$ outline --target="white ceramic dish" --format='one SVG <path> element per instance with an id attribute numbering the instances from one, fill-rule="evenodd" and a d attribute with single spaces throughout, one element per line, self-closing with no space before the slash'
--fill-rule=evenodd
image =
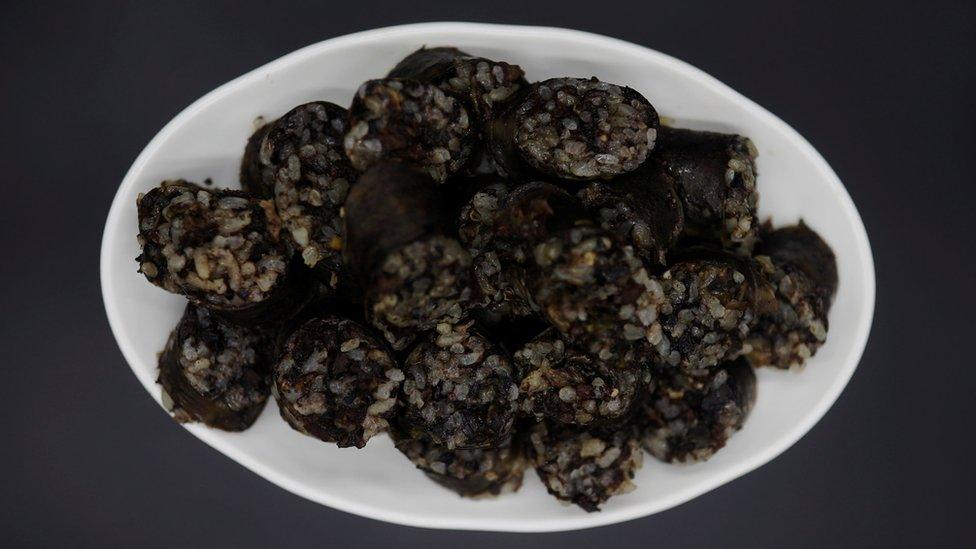
<path id="1" fill-rule="evenodd" d="M 294 432 L 282 421 L 271 402 L 252 429 L 237 435 L 188 424 L 187 430 L 247 468 L 290 491 L 321 504 L 376 519 L 422 527 L 508 531 L 549 531 L 585 528 L 642 517 L 685 502 L 761 466 L 791 446 L 820 419 L 842 391 L 861 358 L 872 320 L 875 292 L 873 261 L 865 229 L 852 201 L 833 171 L 811 145 L 781 120 L 703 72 L 659 52 L 611 38 L 565 29 L 456 23 L 433 23 L 385 28 L 341 37 L 306 47 L 229 82 L 192 104 L 162 129 L 138 157 L 121 184 L 108 215 L 101 251 L 101 283 L 109 322 L 125 358 L 150 395 L 159 403 L 161 394 L 155 382 L 156 356 L 183 309 L 183 300 L 151 286 L 136 270 L 136 196 L 167 178 L 212 179 L 217 185 L 236 186 L 239 160 L 256 116 L 275 118 L 297 104 L 318 98 L 347 105 L 359 82 L 383 75 L 397 60 L 421 45 L 454 45 L 477 54 L 520 63 L 531 80 L 557 76 L 593 76 L 631 86 L 649 98 L 661 114 L 680 126 L 735 132 L 752 137 L 760 152 L 758 163 L 761 214 L 782 225 L 804 218 L 836 251 L 840 285 L 830 316 L 829 340 L 802 373 L 760 370 L 758 403 L 744 428 L 709 462 L 688 466 L 668 466 L 648 458 L 636 479 L 638 490 L 610 500 L 600 513 L 588 514 L 552 499 L 531 471 L 519 493 L 494 500 L 465 500 L 429 481 L 395 450 L 386 436 L 374 438 L 364 450 L 340 449 Z"/>

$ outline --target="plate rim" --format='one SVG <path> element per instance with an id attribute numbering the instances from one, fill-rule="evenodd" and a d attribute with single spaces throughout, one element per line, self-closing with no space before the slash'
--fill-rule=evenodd
<path id="1" fill-rule="evenodd" d="M 474 517 L 441 519 L 420 514 L 408 514 L 313 490 L 278 474 L 276 470 L 232 448 L 221 446 L 202 430 L 186 429 L 210 446 L 263 478 L 301 497 L 348 513 L 407 526 L 444 529 L 516 532 L 550 532 L 574 530 L 613 524 L 648 516 L 680 505 L 746 474 L 771 461 L 792 446 L 819 422 L 836 401 L 860 363 L 872 327 L 876 297 L 876 282 L 874 260 L 865 226 L 846 188 L 821 154 L 798 132 L 777 116 L 704 71 L 665 53 L 620 39 L 585 31 L 558 27 L 460 22 L 427 22 L 383 27 L 347 34 L 311 44 L 277 58 L 219 86 L 193 102 L 163 126 L 142 150 L 124 176 L 113 198 L 103 231 L 100 248 L 100 289 L 112 334 L 129 367 L 154 399 L 155 380 L 136 368 L 136 352 L 131 342 L 120 337 L 121 314 L 117 298 L 111 291 L 114 275 L 111 269 L 110 231 L 118 222 L 124 208 L 123 201 L 125 193 L 163 141 L 188 119 L 235 88 L 300 59 L 361 42 L 381 39 L 390 34 L 445 32 L 503 36 L 570 37 L 654 60 L 738 101 L 749 113 L 774 126 L 813 162 L 815 168 L 841 201 L 845 216 L 854 223 L 856 253 L 862 260 L 862 270 L 858 274 L 865 286 L 854 344 L 847 349 L 841 374 L 835 378 L 814 409 L 791 427 L 786 436 L 693 488 L 675 492 L 663 501 L 639 503 L 625 509 L 535 522 L 508 522 L 500 519 L 489 525 Z"/>

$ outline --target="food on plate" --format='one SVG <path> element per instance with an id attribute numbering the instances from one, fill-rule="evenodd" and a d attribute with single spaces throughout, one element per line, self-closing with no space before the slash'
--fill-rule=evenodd
<path id="1" fill-rule="evenodd" d="M 351 190 L 344 207 L 346 232 L 345 265 L 364 287 L 367 319 L 380 330 L 397 351 L 406 348 L 417 330 L 429 330 L 441 323 L 455 323 L 462 319 L 472 298 L 470 274 L 471 257 L 454 236 L 454 222 L 445 195 L 427 175 L 399 163 L 384 162 L 369 169 Z"/>
<path id="2" fill-rule="evenodd" d="M 548 419 L 557 423 L 593 426 L 618 424 L 626 420 L 637 403 L 644 398 L 644 391 L 649 379 L 648 366 L 635 356 L 603 361 L 575 349 L 571 344 L 564 342 L 556 330 L 551 328 L 526 344 L 514 354 L 514 360 L 520 376 L 521 413 L 539 420 Z"/>
<path id="3" fill-rule="evenodd" d="M 379 79 L 366 82 L 358 89 L 349 110 L 348 131 L 344 140 L 345 151 L 354 168 L 363 171 L 383 160 L 396 160 L 411 164 L 441 183 L 462 169 L 470 159 L 477 137 L 475 126 L 476 121 L 463 100 L 440 87 L 411 80 Z"/>
<path id="4" fill-rule="evenodd" d="M 662 126 L 656 108 L 638 90 L 593 78 L 562 77 L 532 82 L 521 67 L 445 46 L 423 47 L 405 56 L 386 76 L 362 83 L 348 107 L 321 100 L 302 103 L 275 120 L 260 123 L 247 140 L 240 167 L 241 191 L 204 187 L 182 180 L 168 180 L 138 198 L 139 271 L 154 285 L 186 298 L 186 309 L 159 358 L 159 384 L 174 419 L 242 432 L 254 423 L 271 393 L 285 422 L 298 432 L 342 448 L 361 448 L 383 433 L 426 477 L 464 497 L 496 496 L 518 490 L 531 466 L 553 497 L 591 513 L 615 497 L 631 491 L 645 451 L 664 463 L 696 463 L 712 458 L 743 427 L 757 399 L 755 367 L 799 368 L 826 342 L 829 310 L 838 284 L 836 260 L 828 244 L 805 223 L 778 228 L 758 222 L 757 150 L 747 136 Z"/>
<path id="5" fill-rule="evenodd" d="M 631 246 L 650 266 L 667 264 L 667 252 L 676 245 L 684 230 L 684 217 L 683 208 L 672 177 L 656 163 L 646 162 L 639 169 L 610 181 L 594 181 L 579 191 L 577 195 L 592 218 L 603 228 Z"/>
<path id="6" fill-rule="evenodd" d="M 637 414 L 635 421 L 640 430 L 644 448 L 656 458 L 666 462 L 693 462 L 706 460 L 725 445 L 730 436 L 742 427 L 756 400 L 756 377 L 749 363 L 741 358 L 710 371 L 705 377 L 695 377 L 680 373 L 656 372 L 652 390 Z"/>
<path id="7" fill-rule="evenodd" d="M 482 335 L 470 322 L 456 325 L 441 324 L 415 346 L 404 362 L 403 405 L 402 419 L 405 426 L 412 432 L 419 432 L 448 449 L 470 449 L 495 447 L 508 438 L 516 417 L 519 392 L 510 357 L 503 349 Z"/>
<path id="8" fill-rule="evenodd" d="M 689 248 L 681 253 L 659 280 L 664 299 L 657 319 L 647 331 L 646 341 L 654 348 L 660 362 L 676 367 L 689 374 L 698 375 L 742 353 L 745 340 L 758 323 L 762 315 L 772 312 L 776 306 L 773 287 L 763 274 L 761 266 L 756 260 L 726 251 L 708 248 Z"/>
<path id="9" fill-rule="evenodd" d="M 510 99 L 517 96 L 520 91 L 528 87 L 523 70 L 517 65 L 474 56 L 452 47 L 439 47 L 429 48 L 423 47 L 404 58 L 388 73 L 387 78 L 409 79 L 433 84 L 466 98 L 470 107 L 485 122 L 492 120 L 495 112 L 504 107 Z"/>
<path id="10" fill-rule="evenodd" d="M 526 462 L 519 438 L 511 434 L 504 441 L 493 447 L 480 449 L 449 449 L 445 446 L 434 442 L 423 434 L 403 434 L 392 428 L 391 433 L 397 449 L 432 480 L 464 496 L 473 498 L 498 495 L 516 491 L 521 487 Z"/>
<path id="11" fill-rule="evenodd" d="M 404 374 L 392 353 L 382 339 L 354 321 L 334 316 L 307 320 L 290 334 L 280 352 L 273 370 L 273 392 L 282 417 L 297 431 L 341 447 L 362 447 L 377 433 L 385 431 L 396 411 L 399 390 L 404 380 Z"/>
<path id="12" fill-rule="evenodd" d="M 220 189 L 210 189 L 182 180 L 167 181 L 140 197 L 138 203 L 139 242 L 142 253 L 137 258 L 139 270 L 150 282 L 170 292 L 180 294 L 196 305 L 211 309 L 229 319 L 255 323 L 284 315 L 305 298 L 308 288 L 302 271 L 295 266 L 280 235 L 280 220 L 271 203 L 253 198 L 243 192 Z"/>
<path id="13" fill-rule="evenodd" d="M 549 492 L 558 499 L 575 504 L 589 512 L 597 511 L 610 497 L 630 492 L 636 487 L 632 481 L 636 472 L 643 465 L 643 456 L 637 431 L 632 425 L 603 430 L 574 426 L 557 426 L 543 421 L 534 425 L 528 433 L 526 448 L 530 462 Z"/>
<path id="14" fill-rule="evenodd" d="M 758 153 L 752 141 L 745 136 L 667 127 L 660 128 L 653 161 L 660 164 L 674 179 L 683 205 L 686 233 L 693 238 L 720 242 L 723 246 L 739 248 L 748 253 L 755 242 L 758 230 L 757 213 L 758 194 L 756 183 L 757 172 L 755 163 Z"/>
<path id="15" fill-rule="evenodd" d="M 158 361 L 159 369 L 158 381 L 162 388 L 163 402 L 176 420 L 182 422 L 201 422 L 211 427 L 227 431 L 242 431 L 251 426 L 263 409 L 269 395 L 268 376 L 273 361 L 270 337 L 260 329 L 235 325 L 225 321 L 205 308 L 188 304 L 180 321 L 172 332 Z"/>
<path id="16" fill-rule="evenodd" d="M 532 84 L 501 113 L 493 119 L 487 139 L 493 160 L 501 174 L 518 179 L 528 179 L 542 177 L 582 181 L 611 178 L 637 169 L 648 157 L 655 145 L 659 122 L 657 112 L 646 98 L 633 89 L 592 78 L 554 78 Z"/>
<path id="17" fill-rule="evenodd" d="M 560 231 L 534 247 L 527 284 L 534 301 L 543 315 L 563 336 L 594 357 L 606 361 L 629 354 L 637 342 L 643 340 L 657 317 L 662 301 L 659 283 L 649 275 L 643 263 L 633 252 L 632 248 L 601 229 L 590 226 L 578 226 Z"/>
<path id="18" fill-rule="evenodd" d="M 357 175 L 346 158 L 343 146 L 347 115 L 346 109 L 329 102 L 316 101 L 297 106 L 280 118 L 259 128 L 251 138 L 242 161 L 241 186 L 253 196 L 273 200 L 282 225 L 282 237 L 294 254 L 300 256 L 304 264 L 314 269 L 324 283 L 333 289 L 338 286 L 341 273 L 341 257 L 343 242 L 343 231 L 340 210 Z"/>
<path id="19" fill-rule="evenodd" d="M 827 317 L 838 282 L 836 263 L 832 250 L 817 234 L 801 221 L 799 224 L 774 230 L 767 226 L 757 251 L 757 259 L 775 288 L 777 305 L 774 311 L 761 318 L 758 327 L 748 341 L 750 348 L 747 355 L 754 366 L 771 366 L 779 368 L 801 367 L 807 359 L 813 356 L 826 340 L 828 327 Z"/>

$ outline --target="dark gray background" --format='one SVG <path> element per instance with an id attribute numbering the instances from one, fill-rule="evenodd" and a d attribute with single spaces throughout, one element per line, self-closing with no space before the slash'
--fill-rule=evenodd
<path id="1" fill-rule="evenodd" d="M 850 1 L 789 8 L 786 2 L 652 3 L 611 12 L 609 2 L 437 2 L 426 10 L 399 3 L 351 2 L 329 9 L 326 2 L 264 2 L 118 3 L 79 2 L 76 7 L 4 2 L 0 12 L 0 107 L 2 113 L 0 247 L 7 254 L 0 264 L 3 355 L 0 532 L 5 546 L 225 546 L 371 544 L 495 546 L 767 546 L 893 546 L 971 543 L 973 500 L 973 344 L 976 268 L 973 258 L 974 64 L 976 49 L 973 10 L 962 3 L 885 2 L 862 6 Z M 845 182 L 867 225 L 877 262 L 878 302 L 871 340 L 853 381 L 823 420 L 791 450 L 761 469 L 680 507 L 645 519 L 595 530 L 540 536 L 440 532 L 393 526 L 314 505 L 275 487 L 196 440 L 163 414 L 130 373 L 110 334 L 99 294 L 97 263 L 102 226 L 117 185 L 137 154 L 163 124 L 196 98 L 231 78 L 307 44 L 366 28 L 429 20 L 467 20 L 567 26 L 602 33 L 656 48 L 701 67 L 783 118 L 815 144 Z"/>

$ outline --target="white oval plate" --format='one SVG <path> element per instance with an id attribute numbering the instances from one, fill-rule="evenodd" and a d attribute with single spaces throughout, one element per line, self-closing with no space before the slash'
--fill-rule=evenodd
<path id="1" fill-rule="evenodd" d="M 759 370 L 758 403 L 744 428 L 709 462 L 686 466 L 666 465 L 647 458 L 636 479 L 637 490 L 609 501 L 600 513 L 587 514 L 575 507 L 559 505 L 530 471 L 519 493 L 492 500 L 466 500 L 431 482 L 395 450 L 387 436 L 376 437 L 364 450 L 340 449 L 292 431 L 279 417 L 275 404 L 270 402 L 253 428 L 236 435 L 193 424 L 185 426 L 191 433 L 259 475 L 300 496 L 344 511 L 391 522 L 423 527 L 507 531 L 557 531 L 598 526 L 641 517 L 678 505 L 759 467 L 790 447 L 823 416 L 847 383 L 859 361 L 869 333 L 875 298 L 873 261 L 865 229 L 851 199 L 830 167 L 811 145 L 780 119 L 701 71 L 656 51 L 607 37 L 564 29 L 459 23 L 431 23 L 384 28 L 328 40 L 294 52 L 226 84 L 189 106 L 158 133 L 136 160 L 120 186 L 107 219 L 101 251 L 101 284 L 109 322 L 125 358 L 152 398 L 161 401 L 156 379 L 156 356 L 183 309 L 183 299 L 151 286 L 136 270 L 136 196 L 170 177 L 201 181 L 209 177 L 219 186 L 237 186 L 238 164 L 256 116 L 273 119 L 299 103 L 326 99 L 347 106 L 359 82 L 384 75 L 400 58 L 423 45 L 454 45 L 476 54 L 519 63 L 533 81 L 556 76 L 592 76 L 633 87 L 648 97 L 661 114 L 680 126 L 740 133 L 751 137 L 760 151 L 758 162 L 761 215 L 781 225 L 803 219 L 823 236 L 836 252 L 841 283 L 830 315 L 830 338 L 802 373 Z"/>

